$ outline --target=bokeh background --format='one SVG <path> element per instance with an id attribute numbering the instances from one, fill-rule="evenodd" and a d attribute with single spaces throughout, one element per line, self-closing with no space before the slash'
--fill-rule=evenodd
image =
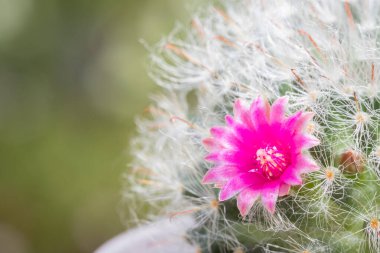
<path id="1" fill-rule="evenodd" d="M 74 253 L 91 252 L 108 239 L 125 230 L 118 211 L 122 186 L 122 173 L 126 171 L 128 162 L 128 140 L 134 133 L 134 117 L 142 112 L 149 102 L 149 94 L 157 89 L 147 75 L 147 52 L 138 40 L 142 38 L 152 45 L 173 28 L 176 20 L 188 22 L 188 0 L 178 0 L 0 0 L 0 191 L 0 253 Z"/>

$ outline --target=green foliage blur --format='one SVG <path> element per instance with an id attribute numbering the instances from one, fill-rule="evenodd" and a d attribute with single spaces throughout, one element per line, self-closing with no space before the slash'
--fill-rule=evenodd
<path id="1" fill-rule="evenodd" d="M 147 50 L 138 42 L 141 37 L 152 45 L 173 28 L 176 20 L 187 21 L 186 0 L 130 0 L 118 1 L 96 0 L 0 0 L 0 201 L 0 253 L 61 253 L 91 252 L 104 242 L 124 230 L 118 210 L 121 197 L 122 175 L 127 169 L 128 160 L 128 140 L 134 133 L 134 117 L 142 112 L 149 102 L 149 93 L 154 92 L 156 88 L 147 76 Z"/>

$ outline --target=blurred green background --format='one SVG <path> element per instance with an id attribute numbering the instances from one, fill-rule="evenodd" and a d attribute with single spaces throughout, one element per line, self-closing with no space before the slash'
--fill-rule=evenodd
<path id="1" fill-rule="evenodd" d="M 152 45 L 173 28 L 176 20 L 187 21 L 186 0 L 127 0 L 121 1 L 93 0 L 0 0 L 0 201 L 0 253 L 62 253 L 91 252 L 108 239 L 124 230 L 118 210 L 122 185 L 122 175 L 130 158 L 128 154 L 128 140 L 134 133 L 134 117 L 142 112 L 149 102 L 148 95 L 157 89 L 146 75 L 147 52 L 138 41 L 141 37 Z"/>

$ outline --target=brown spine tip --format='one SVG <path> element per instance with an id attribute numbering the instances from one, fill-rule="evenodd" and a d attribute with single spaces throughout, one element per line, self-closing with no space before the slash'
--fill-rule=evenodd
<path id="1" fill-rule="evenodd" d="M 297 73 L 295 69 L 291 69 L 291 71 L 294 76 L 295 77 L 297 82 L 303 87 L 305 87 L 305 83 L 304 82 L 301 78 Z"/>
<path id="2" fill-rule="evenodd" d="M 222 42 L 223 43 L 228 46 L 232 47 L 236 47 L 235 43 L 234 43 L 230 40 L 223 36 L 219 35 L 220 36 L 216 36 L 215 39 Z"/>
<path id="3" fill-rule="evenodd" d="M 192 28 L 196 31 L 198 36 L 200 37 L 198 38 L 204 39 L 205 37 L 205 33 L 200 23 L 195 19 L 194 18 L 191 22 L 191 24 Z"/>
<path id="4" fill-rule="evenodd" d="M 187 120 L 177 116 L 173 116 L 170 118 L 170 122 L 173 123 L 175 123 L 177 121 L 183 122 L 185 124 L 189 126 L 189 127 L 194 129 L 195 128 L 196 128 L 194 124 Z"/>
<path id="5" fill-rule="evenodd" d="M 234 24 L 234 22 L 230 16 L 222 9 L 217 7 L 214 7 L 214 9 L 218 14 L 222 16 L 224 20 L 228 23 L 230 23 Z"/>
<path id="6" fill-rule="evenodd" d="M 321 54 L 322 54 L 322 52 L 320 48 L 316 42 L 310 34 L 303 30 L 298 30 L 299 34 L 303 36 L 306 36 L 308 39 L 312 44 L 317 51 Z"/>
<path id="7" fill-rule="evenodd" d="M 355 27 L 355 24 L 353 16 L 349 2 L 347 1 L 348 0 L 344 1 L 344 7 L 349 23 L 350 27 L 353 28 Z"/>

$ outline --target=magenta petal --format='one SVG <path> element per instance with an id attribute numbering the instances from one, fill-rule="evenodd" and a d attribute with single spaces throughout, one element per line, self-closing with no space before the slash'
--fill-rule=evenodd
<path id="1" fill-rule="evenodd" d="M 296 170 L 300 172 L 298 173 L 308 173 L 316 171 L 320 169 L 319 167 L 313 159 L 305 156 L 299 156 L 299 157 L 297 160 L 297 166 Z"/>
<path id="2" fill-rule="evenodd" d="M 263 206 L 271 213 L 273 214 L 275 210 L 276 203 L 278 196 L 279 191 L 279 187 L 278 185 L 276 186 L 270 187 L 263 189 L 261 193 L 262 195 L 261 199 L 262 201 Z"/>
<path id="3" fill-rule="evenodd" d="M 211 151 L 221 148 L 221 146 L 217 140 L 213 138 L 205 138 L 202 142 L 207 151 Z"/>
<path id="4" fill-rule="evenodd" d="M 209 169 L 203 178 L 202 182 L 203 184 L 218 183 L 222 182 L 227 181 L 232 177 L 236 175 L 237 171 L 237 169 L 233 167 L 227 166 L 219 166 L 217 167 L 216 167 Z"/>
<path id="5" fill-rule="evenodd" d="M 284 119 L 285 115 L 286 106 L 288 101 L 288 98 L 286 97 L 282 97 L 278 99 L 273 103 L 270 114 L 270 120 L 272 123 L 275 122 L 280 122 Z"/>
<path id="6" fill-rule="evenodd" d="M 319 139 L 311 135 L 303 134 L 299 135 L 294 136 L 294 142 L 298 148 L 295 150 L 307 149 L 319 145 L 320 143 Z"/>
<path id="7" fill-rule="evenodd" d="M 234 177 L 233 179 L 226 183 L 222 189 L 221 190 L 219 196 L 219 200 L 222 201 L 226 200 L 231 198 L 245 188 L 249 187 L 255 183 L 254 180 L 250 180 L 252 176 L 247 175 L 247 173 L 243 173 Z"/>
<path id="8" fill-rule="evenodd" d="M 270 110 L 270 106 L 267 100 L 262 99 L 264 98 L 258 97 L 252 104 L 250 108 L 250 112 L 252 117 L 252 123 L 253 121 L 255 127 L 257 128 L 262 125 L 267 125 L 269 120 Z"/>
<path id="9" fill-rule="evenodd" d="M 240 212 L 240 213 L 243 217 L 246 216 L 252 207 L 254 203 L 258 198 L 260 194 L 260 191 L 251 189 L 249 188 L 245 188 L 247 189 L 242 190 L 238 196 L 237 199 L 237 205 Z"/>
<path id="10" fill-rule="evenodd" d="M 278 193 L 280 197 L 283 196 L 288 195 L 290 190 L 290 188 L 291 186 L 287 184 L 282 184 L 279 189 L 279 193 Z"/>
<path id="11" fill-rule="evenodd" d="M 283 127 L 289 131 L 291 132 L 298 131 L 298 129 L 296 128 L 298 120 L 299 120 L 302 115 L 302 112 L 300 111 L 298 111 L 286 119 L 283 123 Z"/>
<path id="12" fill-rule="evenodd" d="M 229 125 L 231 127 L 233 127 L 235 124 L 233 117 L 230 115 L 226 115 L 225 118 L 225 120 L 228 126 Z"/>
<path id="13" fill-rule="evenodd" d="M 215 126 L 217 127 L 212 127 L 210 130 L 211 135 L 213 135 L 213 137 L 218 138 L 222 138 L 225 134 L 227 130 L 225 127 Z"/>
<path id="14" fill-rule="evenodd" d="M 242 120 L 242 113 L 244 113 L 244 110 L 240 100 L 236 100 L 234 104 L 234 108 L 233 109 L 234 115 L 236 119 L 242 121 L 241 118 Z"/>
<path id="15" fill-rule="evenodd" d="M 304 129 L 309 121 L 313 118 L 314 114 L 313 112 L 303 112 L 296 122 L 295 127 L 295 129 L 299 129 L 300 130 Z"/>
<path id="16" fill-rule="evenodd" d="M 289 129 L 289 131 L 297 133 L 301 133 L 304 129 L 305 128 L 307 123 L 313 118 L 314 114 L 313 112 L 304 112 L 298 111 L 287 119 L 284 126 L 285 126 L 285 128 Z"/>
<path id="17" fill-rule="evenodd" d="M 291 185 L 301 185 L 302 183 L 302 179 L 299 172 L 298 174 L 295 168 L 289 168 L 282 174 L 281 179 L 284 183 Z"/>
<path id="18" fill-rule="evenodd" d="M 214 162 L 216 161 L 223 160 L 225 161 L 224 164 L 241 164 L 239 163 L 243 160 L 247 160 L 251 157 L 247 157 L 247 156 L 240 153 L 235 150 L 224 149 L 221 151 L 216 151 L 206 156 L 205 159 L 208 161 Z"/>
<path id="19" fill-rule="evenodd" d="M 212 154 L 207 154 L 209 155 L 205 156 L 205 160 L 213 162 L 211 161 L 217 161 L 219 160 L 219 156 L 218 153 L 210 153 Z"/>
<path id="20" fill-rule="evenodd" d="M 247 127 L 252 129 L 254 128 L 252 122 L 250 114 L 248 110 L 243 107 L 240 100 L 237 100 L 234 105 L 234 116 L 237 121 L 244 124 Z"/>

